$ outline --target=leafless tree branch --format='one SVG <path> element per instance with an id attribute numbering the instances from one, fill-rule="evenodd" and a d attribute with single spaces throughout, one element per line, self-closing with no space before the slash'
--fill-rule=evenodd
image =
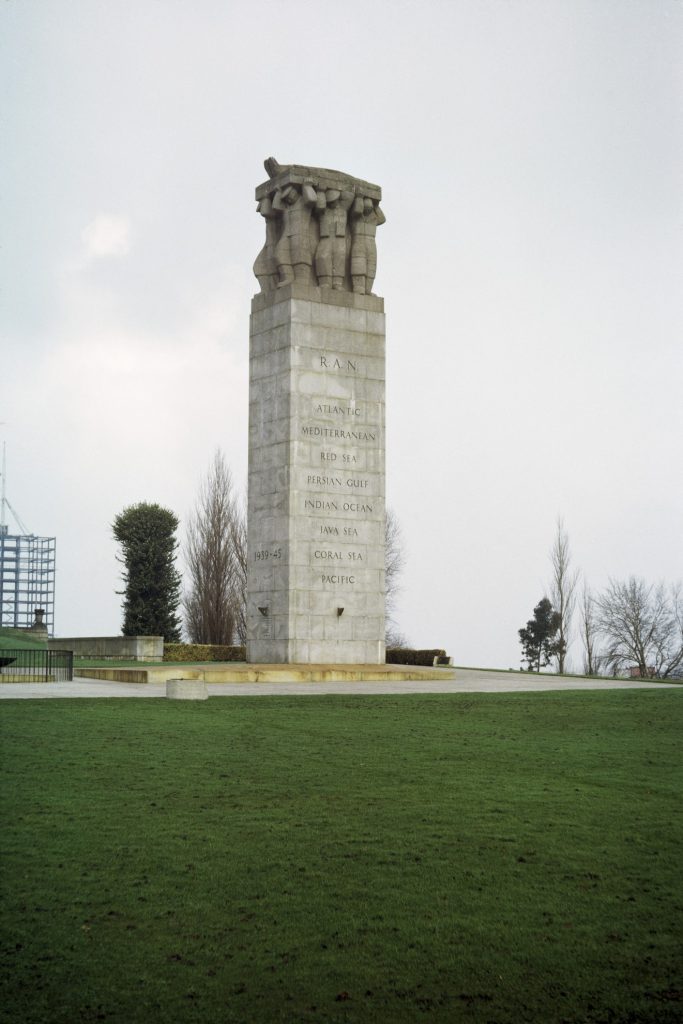
<path id="1" fill-rule="evenodd" d="M 576 603 L 575 593 L 580 573 L 571 568 L 571 554 L 568 536 L 562 519 L 558 518 L 555 538 L 550 553 L 552 575 L 549 590 L 550 600 L 555 610 L 559 613 L 560 619 L 558 642 L 557 667 L 560 674 L 564 673 L 567 650 L 571 641 L 571 626 Z"/>
<path id="2" fill-rule="evenodd" d="M 408 646 L 408 641 L 401 633 L 394 619 L 395 607 L 397 596 L 400 591 L 400 577 L 406 562 L 405 547 L 402 532 L 398 518 L 393 510 L 387 508 L 385 535 L 385 590 L 386 612 L 385 640 L 388 647 L 403 647 Z"/>
<path id="3" fill-rule="evenodd" d="M 242 582 L 244 556 L 239 547 L 245 526 L 234 493 L 231 472 L 221 451 L 217 450 L 207 475 L 201 485 L 195 509 L 188 522 L 184 550 L 189 586 L 183 598 L 186 631 L 191 642 L 229 645 L 233 643 L 235 633 L 240 636 L 243 613 L 239 599 L 243 592 Z"/>
<path id="4" fill-rule="evenodd" d="M 673 586 L 668 589 L 661 583 L 655 586 L 635 577 L 631 577 L 625 582 L 610 579 L 608 587 L 596 600 L 598 624 L 605 641 L 605 663 L 614 674 L 626 669 L 635 669 L 641 677 L 655 676 L 661 678 L 669 676 L 683 664 L 683 636 L 680 586 Z"/>
<path id="5" fill-rule="evenodd" d="M 599 652 L 599 627 L 597 619 L 597 612 L 595 599 L 588 587 L 584 585 L 579 608 L 582 647 L 584 651 L 583 668 L 585 675 L 599 675 L 602 658 Z"/>

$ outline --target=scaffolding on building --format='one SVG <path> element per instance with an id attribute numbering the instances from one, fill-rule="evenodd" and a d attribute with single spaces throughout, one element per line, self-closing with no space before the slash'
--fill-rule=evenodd
<path id="1" fill-rule="evenodd" d="M 49 636 L 54 636 L 55 570 L 56 537 L 40 537 L 28 532 L 6 496 L 6 457 L 3 445 L 2 482 L 2 493 L 0 499 L 0 627 L 30 629 L 41 617 Z M 10 533 L 5 521 L 7 508 L 12 514 L 22 533 Z M 35 616 L 42 609 L 43 616 Z"/>
<path id="2" fill-rule="evenodd" d="M 28 629 L 34 625 L 36 610 L 43 609 L 45 625 L 50 636 L 54 635 L 54 610 L 56 538 L 40 537 L 30 534 L 9 534 L 7 525 L 0 525 L 0 627 Z"/>

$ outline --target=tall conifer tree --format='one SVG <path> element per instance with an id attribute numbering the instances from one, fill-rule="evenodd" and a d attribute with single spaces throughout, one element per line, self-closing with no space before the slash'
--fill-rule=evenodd
<path id="1" fill-rule="evenodd" d="M 545 596 L 534 609 L 534 617 L 527 622 L 526 627 L 519 630 L 520 642 L 523 648 L 523 660 L 527 662 L 528 670 L 539 672 L 542 667 L 546 667 L 553 657 L 557 657 L 563 651 L 564 641 L 559 634 L 561 619 L 560 613 L 554 609 L 549 599 Z"/>
<path id="2" fill-rule="evenodd" d="M 146 635 L 162 635 L 167 642 L 180 641 L 180 622 L 176 613 L 180 602 L 180 589 L 181 579 L 175 565 L 177 542 L 175 533 L 180 522 L 173 512 L 156 504 L 138 503 L 123 510 L 113 521 L 113 534 L 123 550 L 119 559 L 123 564 L 122 578 L 125 585 L 123 607 L 124 617 L 122 630 L 123 636 Z"/>

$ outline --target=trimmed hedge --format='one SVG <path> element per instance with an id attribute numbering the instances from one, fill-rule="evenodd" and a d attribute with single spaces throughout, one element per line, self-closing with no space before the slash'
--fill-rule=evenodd
<path id="1" fill-rule="evenodd" d="M 244 646 L 229 646 L 180 643 L 164 644 L 163 662 L 242 662 L 246 660 L 246 651 Z M 407 648 L 391 648 L 386 651 L 386 664 L 416 665 L 432 667 L 435 657 L 446 657 L 446 652 L 442 649 L 427 649 L 419 650 Z"/>
<path id="2" fill-rule="evenodd" d="M 386 656 L 385 660 L 387 664 L 416 665 L 433 667 L 434 657 L 446 657 L 446 652 L 442 649 L 425 649 L 421 650 L 406 648 L 391 648 L 386 650 Z"/>
<path id="3" fill-rule="evenodd" d="M 232 646 L 179 643 L 164 644 L 163 662 L 242 662 L 246 660 L 246 650 L 244 646 Z"/>

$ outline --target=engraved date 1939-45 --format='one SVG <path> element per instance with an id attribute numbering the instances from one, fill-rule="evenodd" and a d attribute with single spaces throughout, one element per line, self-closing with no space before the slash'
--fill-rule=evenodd
<path id="1" fill-rule="evenodd" d="M 263 549 L 255 552 L 255 560 L 257 561 L 273 559 L 282 559 L 282 548 L 278 548 L 273 550 Z"/>

